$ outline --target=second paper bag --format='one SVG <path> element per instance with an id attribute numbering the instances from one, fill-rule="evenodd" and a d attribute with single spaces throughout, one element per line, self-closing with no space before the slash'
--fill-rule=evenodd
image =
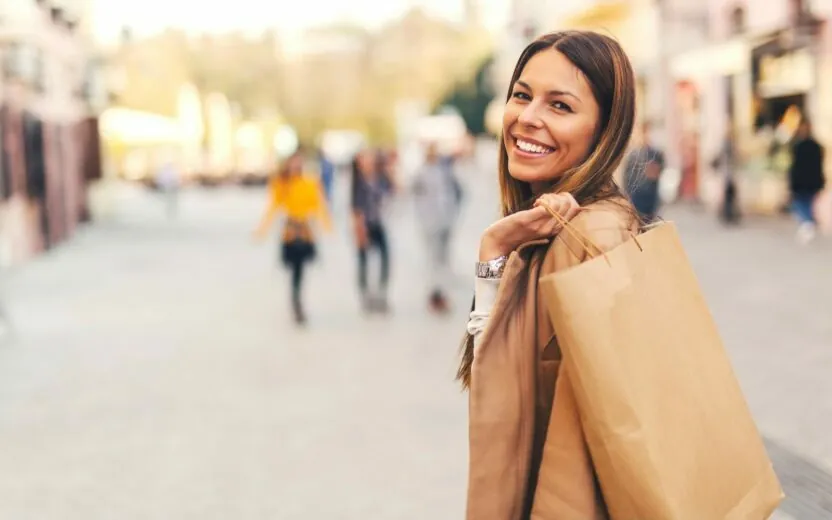
<path id="1" fill-rule="evenodd" d="M 715 325 L 673 224 L 662 224 L 606 253 L 567 271 L 543 277 L 540 282 L 564 357 L 564 369 L 569 371 L 583 427 L 607 505 L 613 520 L 762 520 L 768 518 L 782 499 L 782 492 Z"/>

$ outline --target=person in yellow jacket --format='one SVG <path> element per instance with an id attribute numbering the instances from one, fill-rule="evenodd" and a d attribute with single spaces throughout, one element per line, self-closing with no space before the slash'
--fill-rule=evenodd
<path id="1" fill-rule="evenodd" d="M 280 214 L 284 217 L 279 244 L 281 262 L 291 271 L 292 303 L 295 322 L 301 325 L 307 323 L 301 299 L 302 284 L 305 265 L 316 257 L 315 237 L 312 224 L 315 219 L 327 230 L 331 229 L 331 220 L 319 180 L 303 173 L 304 162 L 302 152 L 297 152 L 288 158 L 269 184 L 269 200 L 266 211 L 255 233 L 256 238 L 263 239 L 271 228 L 275 218 Z"/>

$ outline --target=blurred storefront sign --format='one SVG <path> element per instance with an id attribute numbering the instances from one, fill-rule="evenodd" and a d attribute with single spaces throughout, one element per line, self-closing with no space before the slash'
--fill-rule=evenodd
<path id="1" fill-rule="evenodd" d="M 705 79 L 709 77 L 737 74 L 748 70 L 751 64 L 751 48 L 748 40 L 737 38 L 726 42 L 714 44 L 701 48 L 688 51 L 673 57 L 670 64 L 671 72 L 674 77 L 680 79 Z"/>
<path id="2" fill-rule="evenodd" d="M 774 97 L 807 92 L 812 89 L 815 79 L 815 60 L 808 48 L 805 48 L 786 53 L 780 56 L 766 55 L 759 60 L 759 81 L 757 85 L 757 92 L 763 97 Z"/>

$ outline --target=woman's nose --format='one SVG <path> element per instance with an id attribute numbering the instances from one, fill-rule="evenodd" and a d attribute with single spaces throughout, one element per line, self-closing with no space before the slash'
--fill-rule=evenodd
<path id="1" fill-rule="evenodd" d="M 518 122 L 524 125 L 535 127 L 542 127 L 542 121 L 539 113 L 540 107 L 537 103 L 532 102 L 524 107 L 518 118 Z"/>

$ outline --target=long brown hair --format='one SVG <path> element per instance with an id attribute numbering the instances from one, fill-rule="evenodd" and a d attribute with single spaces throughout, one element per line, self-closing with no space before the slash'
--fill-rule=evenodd
<path id="1" fill-rule="evenodd" d="M 599 108 L 599 119 L 589 155 L 579 164 L 566 171 L 552 183 L 549 192 L 571 193 L 580 205 L 584 205 L 604 200 L 624 200 L 624 196 L 613 177 L 626 152 L 633 129 L 635 118 L 635 81 L 632 66 L 625 52 L 613 38 L 591 31 L 562 31 L 543 35 L 528 45 L 522 53 L 515 67 L 506 97 L 508 103 L 513 88 L 529 60 L 539 52 L 549 49 L 558 50 L 585 75 Z M 508 171 L 508 156 L 504 140 L 500 139 L 499 182 L 501 193 L 502 215 L 506 216 L 531 207 L 535 196 L 529 184 L 513 178 Z M 457 378 L 466 389 L 470 384 L 474 352 L 472 335 L 466 334 L 463 343 L 463 354 L 457 373 Z"/>

